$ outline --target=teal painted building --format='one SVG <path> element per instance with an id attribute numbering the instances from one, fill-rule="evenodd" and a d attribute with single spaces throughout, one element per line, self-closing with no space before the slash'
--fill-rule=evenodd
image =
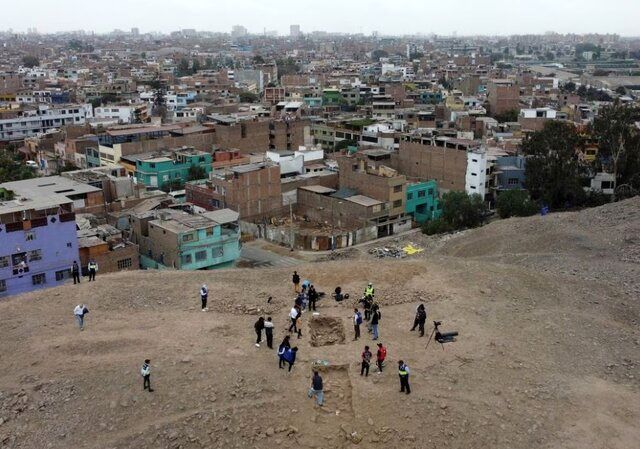
<path id="1" fill-rule="evenodd" d="M 190 148 L 175 150 L 158 155 L 154 154 L 139 155 L 130 157 L 131 161 L 135 163 L 135 177 L 137 182 L 151 188 L 157 188 L 167 190 L 175 190 L 183 188 L 185 182 L 189 180 L 189 171 L 191 166 L 200 167 L 203 174 L 202 178 L 208 178 L 209 174 L 212 170 L 212 155 L 208 153 Z"/>
<path id="2" fill-rule="evenodd" d="M 418 223 L 423 223 L 427 221 L 439 218 L 442 213 L 441 204 L 438 197 L 438 189 L 436 181 L 431 181 L 407 184 L 407 194 L 405 210 L 407 214 L 412 216 L 414 221 Z"/>
<path id="3" fill-rule="evenodd" d="M 178 209 L 164 209 L 145 213 L 132 218 L 132 232 L 139 245 L 141 266 L 145 268 L 164 269 L 169 268 L 183 270 L 206 270 L 231 266 L 240 256 L 240 232 L 238 220 L 238 213 L 229 209 L 224 209 L 198 214 L 190 214 Z"/>

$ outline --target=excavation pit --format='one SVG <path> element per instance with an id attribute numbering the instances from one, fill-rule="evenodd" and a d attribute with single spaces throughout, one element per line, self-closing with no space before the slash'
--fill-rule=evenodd
<path id="1" fill-rule="evenodd" d="M 345 331 L 342 322 L 339 318 L 314 316 L 309 322 L 311 343 L 312 346 L 317 347 L 339 344 L 344 344 L 345 340 Z"/>

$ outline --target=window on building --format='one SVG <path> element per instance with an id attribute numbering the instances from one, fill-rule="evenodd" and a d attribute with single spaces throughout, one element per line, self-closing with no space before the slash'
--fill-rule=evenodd
<path id="1" fill-rule="evenodd" d="M 213 236 L 214 232 L 214 228 L 212 227 L 210 227 L 206 229 L 206 236 L 209 237 Z"/>
<path id="2" fill-rule="evenodd" d="M 6 285 L 6 281 L 4 280 L 0 280 L 0 292 L 5 292 L 7 289 Z"/>
<path id="3" fill-rule="evenodd" d="M 0 257 L 0 268 L 5 268 L 9 266 L 9 262 L 10 260 L 9 256 L 4 256 Z"/>
<path id="4" fill-rule="evenodd" d="M 519 183 L 519 179 L 517 178 L 509 178 L 508 181 L 508 185 L 518 185 Z"/>
<path id="5" fill-rule="evenodd" d="M 181 257 L 181 261 L 182 265 L 192 264 L 192 255 L 190 254 L 183 254 Z"/>
<path id="6" fill-rule="evenodd" d="M 117 268 L 120 270 L 131 267 L 132 265 L 132 259 L 130 258 L 125 258 L 127 259 L 118 260 L 117 263 Z"/>
<path id="7" fill-rule="evenodd" d="M 402 206 L 402 200 L 397 200 L 393 202 L 393 208 L 403 207 Z"/>
<path id="8" fill-rule="evenodd" d="M 32 276 L 32 284 L 35 285 L 42 285 L 46 283 L 46 277 L 45 273 L 41 273 Z"/>
<path id="9" fill-rule="evenodd" d="M 71 270 L 69 269 L 64 270 L 56 271 L 55 275 L 56 279 L 56 281 L 63 281 L 63 280 L 71 278 Z"/>
<path id="10" fill-rule="evenodd" d="M 221 257 L 225 254 L 224 253 L 223 247 L 214 247 L 212 250 L 212 257 L 217 258 Z"/>
<path id="11" fill-rule="evenodd" d="M 402 185 L 395 185 L 393 191 L 394 189 L 394 193 L 398 193 L 402 191 L 403 187 Z"/>
<path id="12" fill-rule="evenodd" d="M 197 251 L 195 254 L 195 258 L 196 262 L 201 262 L 207 259 L 207 251 L 205 250 L 201 250 L 203 251 Z"/>
<path id="13" fill-rule="evenodd" d="M 11 256 L 12 260 L 12 265 L 15 266 L 19 265 L 24 262 L 26 263 L 27 259 L 26 253 L 24 252 L 20 252 L 22 253 L 16 253 Z"/>
<path id="14" fill-rule="evenodd" d="M 37 249 L 28 252 L 28 258 L 29 262 L 41 260 L 42 258 L 42 251 L 41 249 Z"/>
<path id="15" fill-rule="evenodd" d="M 155 168 L 155 163 L 150 163 L 150 168 Z"/>
<path id="16" fill-rule="evenodd" d="M 408 193 L 407 195 L 407 199 L 410 200 L 414 199 L 413 198 L 413 193 Z"/>
<path id="17" fill-rule="evenodd" d="M 601 184 L 601 189 L 609 189 L 613 188 L 613 182 L 611 181 L 602 181 Z"/>
<path id="18" fill-rule="evenodd" d="M 477 176 L 477 174 L 475 173 L 471 173 L 472 176 Z"/>
<path id="19" fill-rule="evenodd" d="M 27 231 L 29 232 L 25 232 L 25 240 L 27 241 L 31 241 L 35 240 L 36 236 L 35 237 L 35 232 L 31 231 Z"/>
<path id="20" fill-rule="evenodd" d="M 426 210 L 426 206 L 425 204 L 421 204 L 416 207 L 416 213 L 420 214 L 424 214 Z"/>
<path id="21" fill-rule="evenodd" d="M 185 242 L 189 242 L 194 240 L 194 237 L 193 233 L 188 233 L 190 234 L 184 234 L 182 237 L 182 241 Z"/>
<path id="22" fill-rule="evenodd" d="M 428 191 L 428 196 L 431 197 L 434 195 L 434 190 L 433 188 L 429 188 Z"/>
<path id="23" fill-rule="evenodd" d="M 426 190 L 421 190 L 419 191 L 418 192 L 418 197 L 421 198 L 425 197 L 426 195 Z"/>
<path id="24" fill-rule="evenodd" d="M 72 242 L 67 242 L 66 246 L 70 248 L 72 247 Z"/>

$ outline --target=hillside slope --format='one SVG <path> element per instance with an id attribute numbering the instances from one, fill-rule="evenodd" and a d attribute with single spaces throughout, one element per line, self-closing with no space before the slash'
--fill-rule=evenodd
<path id="1" fill-rule="evenodd" d="M 70 285 L 11 298 L 0 303 L 0 446 L 10 448 L 203 448 L 207 447 L 362 448 L 492 447 L 497 448 L 633 448 L 640 439 L 640 384 L 636 370 L 640 359 L 638 286 L 639 200 L 632 200 L 582 212 L 500 221 L 449 239 L 437 253 L 399 260 L 341 260 L 300 265 L 298 271 L 327 293 L 337 285 L 356 296 L 372 280 L 382 308 L 381 337 L 389 352 L 385 373 L 360 377 L 360 357 L 364 344 L 376 347 L 364 329 L 362 340 L 353 342 L 352 304 L 337 304 L 326 298 L 319 303 L 320 317 L 335 318 L 333 327 L 317 326 L 308 312 L 303 317 L 303 339 L 291 338 L 299 348 L 299 359 L 291 373 L 278 369 L 275 351 L 254 347 L 253 323 L 260 312 L 272 315 L 276 324 L 276 346 L 286 333 L 287 315 L 293 299 L 289 269 L 235 269 L 211 272 L 136 272 L 97 276 L 97 282 Z M 443 330 L 459 330 L 459 340 L 442 348 L 410 331 L 416 304 L 426 302 L 430 320 L 443 320 Z M 323 372 L 327 405 L 319 410 L 306 396 L 314 360 L 329 361 Z M 411 368 L 412 395 L 398 393 L 397 359 L 403 358 Z M 146 357 L 152 359 L 154 393 L 143 392 L 138 368 Z M 78 302 L 86 302 L 91 310 L 84 333 L 77 330 L 71 312 Z M 199 311 L 197 291 L 203 281 L 210 286 L 210 312 Z M 311 333 L 320 343 L 328 333 L 338 337 L 338 345 L 312 346 Z"/>

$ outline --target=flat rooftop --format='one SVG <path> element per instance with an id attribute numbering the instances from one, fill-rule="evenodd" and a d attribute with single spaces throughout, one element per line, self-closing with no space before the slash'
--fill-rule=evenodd
<path id="1" fill-rule="evenodd" d="M 348 201 L 364 206 L 368 207 L 382 204 L 384 203 L 380 201 L 363 195 L 355 195 L 344 199 Z"/>
<path id="2" fill-rule="evenodd" d="M 48 177 L 41 177 L 25 180 L 10 182 L 2 184 L 0 186 L 8 190 L 12 190 L 16 197 L 25 197 L 34 200 L 43 196 L 61 195 L 68 196 L 98 192 L 102 189 L 61 176 L 50 176 Z"/>
<path id="3" fill-rule="evenodd" d="M 319 194 L 328 194 L 336 192 L 334 191 L 336 190 L 320 185 L 308 185 L 310 186 L 305 186 L 299 187 L 300 189 L 313 192 Z"/>

